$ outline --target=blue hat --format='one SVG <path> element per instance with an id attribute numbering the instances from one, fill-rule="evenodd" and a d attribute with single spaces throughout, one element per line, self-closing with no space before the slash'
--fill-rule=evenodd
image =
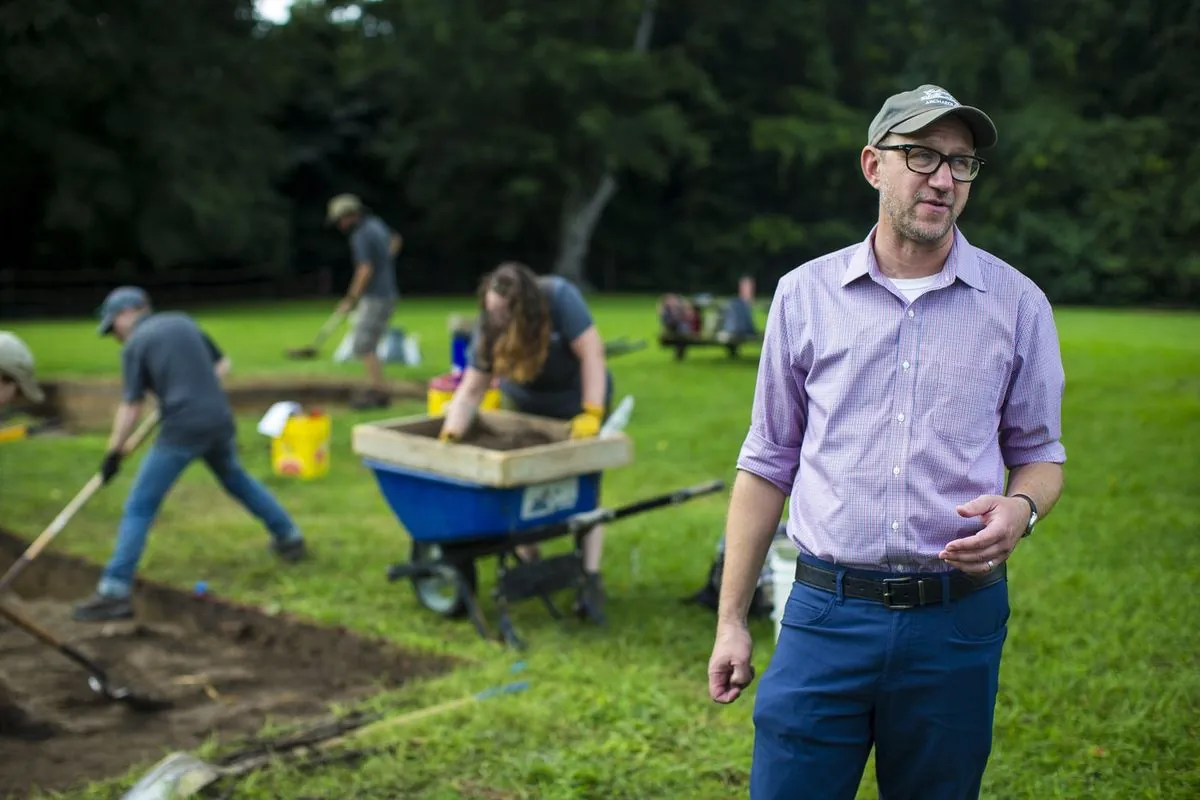
<path id="1" fill-rule="evenodd" d="M 150 307 L 150 299 L 144 290 L 135 286 L 121 286 L 111 291 L 98 311 L 101 321 L 98 327 L 98 333 L 103 336 L 110 333 L 116 316 L 122 311 L 133 308 Z"/>

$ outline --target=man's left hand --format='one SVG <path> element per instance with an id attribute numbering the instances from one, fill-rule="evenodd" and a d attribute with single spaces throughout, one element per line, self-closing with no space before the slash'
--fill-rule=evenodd
<path id="1" fill-rule="evenodd" d="M 1006 560 L 1015 548 L 1024 533 L 1030 517 L 1030 506 L 1023 499 L 994 495 L 984 495 L 956 508 L 958 514 L 965 518 L 978 517 L 986 526 L 974 535 L 949 542 L 939 556 L 949 565 L 965 572 L 977 575 L 987 574 Z"/>
<path id="2" fill-rule="evenodd" d="M 584 403 L 582 412 L 571 420 L 570 433 L 572 439 L 596 437 L 600 431 L 603 408 Z"/>

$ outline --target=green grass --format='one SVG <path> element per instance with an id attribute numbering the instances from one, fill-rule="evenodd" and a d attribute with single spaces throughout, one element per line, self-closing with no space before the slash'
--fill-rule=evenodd
<path id="1" fill-rule="evenodd" d="M 1200 796 L 1200 512 L 1197 443 L 1200 438 L 1200 316 L 1064 309 L 1058 315 L 1068 382 L 1065 415 L 1068 487 L 1058 508 L 1020 548 L 1011 563 L 1012 621 L 1002 669 L 994 750 L 983 788 L 988 798 L 1184 798 Z M 249 778 L 244 796 L 471 798 L 723 798 L 745 796 L 752 740 L 752 693 L 728 708 L 707 699 L 705 670 L 715 622 L 709 612 L 677 602 L 704 582 L 723 522 L 724 493 L 674 509 L 634 516 L 611 527 L 606 553 L 611 622 L 608 628 L 560 630 L 536 602 L 517 606 L 515 621 L 532 646 L 526 657 L 532 690 L 398 730 L 399 754 L 307 775 L 276 769 Z M 336 451 L 332 474 L 319 484 L 292 483 L 269 477 L 266 440 L 254 432 L 255 418 L 241 421 L 244 458 L 300 520 L 316 552 L 313 562 L 283 570 L 267 558 L 261 529 L 220 491 L 201 467 L 193 467 L 167 501 L 143 562 L 143 575 L 184 586 L 204 578 L 215 593 L 392 638 L 403 646 L 456 654 L 470 664 L 443 678 L 400 690 L 377 701 L 390 707 L 432 704 L 503 680 L 517 655 L 479 641 L 469 623 L 443 620 L 417 606 L 408 586 L 384 581 L 385 565 L 406 555 L 408 540 L 349 446 L 350 425 L 371 415 L 341 413 L 335 417 Z M 755 356 L 731 363 L 720 350 L 696 351 L 681 365 L 655 346 L 652 299 L 595 300 L 594 307 L 605 337 L 646 337 L 652 347 L 612 361 L 619 396 L 632 392 L 638 405 L 628 431 L 637 444 L 636 462 L 606 477 L 606 502 L 618 503 L 717 477 L 729 479 L 746 426 L 755 375 Z M 41 530 L 98 466 L 105 438 L 98 434 L 69 440 L 42 439 L 0 446 L 2 523 L 28 534 Z M 281 350 L 310 340 L 327 310 L 321 305 L 199 313 L 234 359 L 237 374 L 314 370 L 360 375 L 358 368 L 282 361 Z M 13 325 L 37 352 L 43 376 L 115 373 L 117 348 L 94 335 L 88 322 Z M 100 561 L 107 556 L 133 463 L 74 520 L 55 545 Z M 447 313 L 471 309 L 467 301 L 405 301 L 400 323 L 421 334 L 427 365 L 417 370 L 393 369 L 395 377 L 427 377 L 448 360 Z M 771 654 L 771 626 L 758 624 L 755 659 L 760 675 Z M 84 798 L 115 796 L 111 781 L 70 796 Z M 870 770 L 859 797 L 876 797 Z M 393 409 L 393 413 L 421 412 L 420 402 Z M 126 788 L 143 766 L 122 777 Z"/>

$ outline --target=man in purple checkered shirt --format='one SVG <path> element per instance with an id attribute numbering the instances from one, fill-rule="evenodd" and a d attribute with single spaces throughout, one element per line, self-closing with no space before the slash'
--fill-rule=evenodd
<path id="1" fill-rule="evenodd" d="M 888 98 L 870 126 L 860 168 L 880 197 L 878 222 L 864 241 L 802 265 L 780 280 L 767 322 L 749 429 L 740 454 L 729 510 L 718 625 L 709 670 L 710 695 L 717 703 L 732 703 L 753 681 L 747 611 L 785 500 L 790 498 L 787 531 L 800 553 L 776 648 L 756 694 L 750 796 L 756 800 L 808 797 L 828 800 L 853 799 L 874 745 L 880 798 L 977 798 L 991 747 L 994 705 L 1009 613 L 1005 563 L 1021 539 L 1052 509 L 1062 490 L 1061 402 L 1064 378 L 1052 309 L 1042 290 L 1011 266 L 969 243 L 956 224 L 983 161 L 976 151 L 996 144 L 996 126 L 982 110 L 962 105 L 940 86 L 924 85 Z"/>

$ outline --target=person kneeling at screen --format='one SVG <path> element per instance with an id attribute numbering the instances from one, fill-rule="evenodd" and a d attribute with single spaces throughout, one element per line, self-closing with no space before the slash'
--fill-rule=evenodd
<path id="1" fill-rule="evenodd" d="M 439 438 L 450 443 L 461 439 L 471 423 L 494 376 L 499 377 L 504 406 L 523 413 L 570 420 L 572 438 L 596 437 L 610 409 L 613 387 L 612 375 L 607 368 L 604 345 L 584 298 L 575 286 L 559 276 L 537 276 L 527 265 L 507 261 L 483 277 L 479 287 L 480 312 L 472 337 L 470 360 L 447 411 Z M 576 613 L 601 625 L 604 621 L 604 594 L 600 571 L 603 536 L 602 526 L 596 526 L 583 539 L 585 580 L 575 607 Z M 519 549 L 522 559 L 537 558 L 536 546 Z"/>

